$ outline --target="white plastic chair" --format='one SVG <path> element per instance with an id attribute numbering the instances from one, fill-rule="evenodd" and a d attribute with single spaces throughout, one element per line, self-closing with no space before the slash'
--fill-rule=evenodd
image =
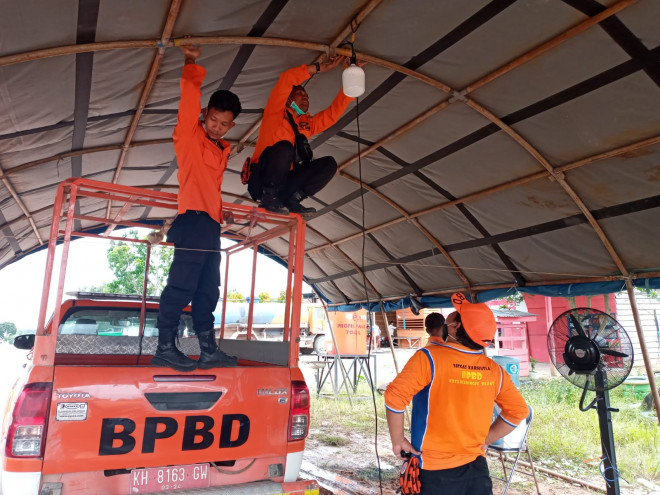
<path id="1" fill-rule="evenodd" d="M 536 487 L 536 493 L 540 495 L 540 491 L 534 468 L 532 459 L 527 440 L 528 433 L 533 417 L 533 408 L 528 405 L 529 413 L 527 418 L 513 431 L 504 437 L 488 447 L 488 451 L 492 450 L 497 452 L 502 465 L 504 476 L 503 478 L 491 475 L 490 477 L 507 483 L 502 495 L 506 494 L 516 469 L 521 453 L 526 451 L 531 469 L 530 472 L 520 470 L 517 472 L 533 477 Z M 507 453 L 515 453 L 516 455 L 512 466 L 508 475 L 504 462 Z"/>

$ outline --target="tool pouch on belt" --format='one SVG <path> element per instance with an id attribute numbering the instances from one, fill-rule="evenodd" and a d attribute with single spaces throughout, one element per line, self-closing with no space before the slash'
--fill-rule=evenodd
<path id="1" fill-rule="evenodd" d="M 300 166 L 309 164 L 313 158 L 313 152 L 307 139 L 304 135 L 300 133 L 297 125 L 291 114 L 287 110 L 286 114 L 295 135 L 294 152 L 294 157 L 293 162 L 294 168 Z"/>
<path id="2" fill-rule="evenodd" d="M 245 161 L 241 173 L 241 181 L 243 185 L 247 185 L 252 175 L 257 164 L 256 162 L 252 162 L 249 156 Z"/>
<path id="3" fill-rule="evenodd" d="M 421 488 L 419 480 L 419 467 L 418 458 L 410 453 L 401 453 L 407 458 L 402 465 L 400 473 L 400 485 L 399 492 L 403 495 L 414 495 L 419 493 Z"/>

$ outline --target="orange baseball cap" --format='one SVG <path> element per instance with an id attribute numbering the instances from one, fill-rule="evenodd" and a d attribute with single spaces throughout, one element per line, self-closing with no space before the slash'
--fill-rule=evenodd
<path id="1" fill-rule="evenodd" d="M 452 303 L 457 312 L 460 314 L 463 327 L 470 338 L 477 344 L 487 347 L 494 338 L 497 327 L 496 321 L 492 311 L 485 303 L 470 303 L 462 293 L 454 293 L 451 298 Z"/>

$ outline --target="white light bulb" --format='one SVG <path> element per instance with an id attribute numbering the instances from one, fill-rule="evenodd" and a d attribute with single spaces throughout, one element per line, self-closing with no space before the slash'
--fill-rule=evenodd
<path id="1" fill-rule="evenodd" d="M 342 76 L 342 85 L 344 94 L 349 97 L 360 97 L 365 91 L 365 74 L 362 68 L 358 67 L 356 64 L 352 63 L 348 68 L 343 71 Z"/>

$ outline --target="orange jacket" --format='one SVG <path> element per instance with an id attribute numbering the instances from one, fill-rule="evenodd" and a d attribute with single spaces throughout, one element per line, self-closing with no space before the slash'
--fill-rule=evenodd
<path id="1" fill-rule="evenodd" d="M 385 407 L 395 413 L 403 413 L 406 405 L 413 401 L 410 441 L 414 448 L 422 452 L 420 459 L 420 468 L 432 470 L 446 469 L 467 464 L 483 454 L 481 447 L 485 442 L 492 421 L 495 402 L 502 410 L 499 417 L 513 426 L 518 425 L 528 414 L 528 409 L 525 401 L 507 373 L 496 363 L 481 352 L 456 344 L 441 344 L 431 341 L 428 346 L 417 351 L 410 359 L 402 371 L 388 386 L 385 393 Z"/>
<path id="2" fill-rule="evenodd" d="M 194 64 L 185 64 L 180 81 L 181 95 L 178 111 L 177 122 L 173 134 L 174 147 L 178 165 L 178 172 L 177 176 L 179 184 L 178 203 L 178 213 L 184 213 L 188 210 L 206 211 L 216 222 L 221 223 L 222 210 L 221 186 L 230 150 L 229 143 L 221 139 L 223 150 L 207 138 L 205 130 L 199 118 L 201 111 L 201 87 L 206 71 L 202 66 Z"/>
<path id="3" fill-rule="evenodd" d="M 257 162 L 259 157 L 265 148 L 283 140 L 295 143 L 295 134 L 286 116 L 288 97 L 294 85 L 299 85 L 310 77 L 306 64 L 286 70 L 281 74 L 270 95 L 264 110 L 263 118 L 259 133 L 255 151 L 251 159 L 252 162 Z M 330 106 L 314 116 L 307 114 L 299 116 L 293 112 L 290 112 L 297 124 L 300 132 L 308 138 L 325 130 L 335 123 L 343 113 L 354 98 L 347 97 L 341 89 Z"/>

